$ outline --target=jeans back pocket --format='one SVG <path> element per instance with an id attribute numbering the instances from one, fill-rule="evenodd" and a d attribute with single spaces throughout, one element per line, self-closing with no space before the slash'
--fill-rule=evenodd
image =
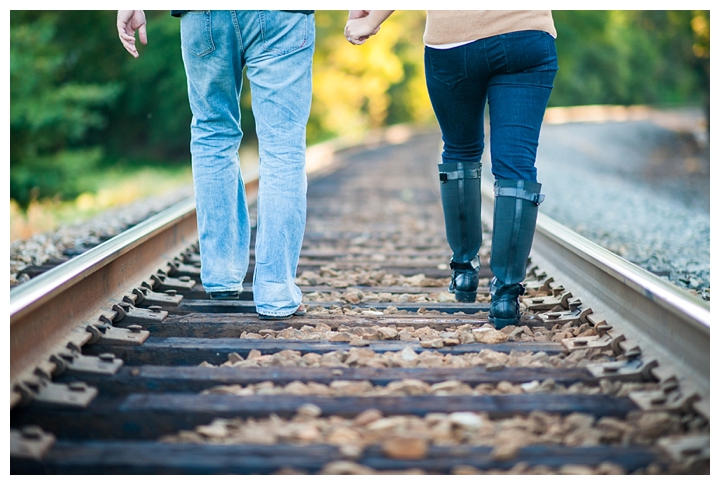
<path id="1" fill-rule="evenodd" d="M 508 73 L 539 71 L 553 71 L 558 69 L 557 56 L 554 39 L 551 35 L 543 31 L 521 31 L 503 35 L 502 40 L 503 46 L 506 54 Z"/>
<path id="2" fill-rule="evenodd" d="M 281 55 L 288 54 L 305 47 L 314 41 L 314 15 L 296 12 L 272 11 L 260 11 L 260 24 L 262 32 L 262 45 L 264 50 L 274 52 Z"/>
<path id="3" fill-rule="evenodd" d="M 214 51 L 215 47 L 212 36 L 212 18 L 211 11 L 191 11 L 182 15 L 181 20 L 181 43 L 186 51 L 198 57 L 204 56 Z"/>
<path id="4" fill-rule="evenodd" d="M 467 78 L 466 52 L 467 50 L 465 45 L 449 49 L 436 49 L 428 47 L 425 48 L 425 59 L 426 65 L 431 69 L 431 73 L 434 79 L 448 85 L 453 85 Z"/>

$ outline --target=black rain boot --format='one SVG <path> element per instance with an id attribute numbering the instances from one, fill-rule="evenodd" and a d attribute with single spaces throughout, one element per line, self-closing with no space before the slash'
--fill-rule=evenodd
<path id="1" fill-rule="evenodd" d="M 494 276 L 490 284 L 491 303 L 489 313 L 489 321 L 498 329 L 511 325 L 517 325 L 520 318 L 519 296 L 523 294 L 525 290 L 521 282 L 525 279 L 527 263 L 531 248 L 537 219 L 538 207 L 544 198 L 540 193 L 541 183 L 523 180 L 497 180 L 495 184 L 495 201 L 490 265 Z"/>
<path id="2" fill-rule="evenodd" d="M 481 207 L 481 191 L 480 186 L 481 166 L 480 162 L 439 163 L 440 188 L 448 243 L 454 254 L 450 263 L 452 278 L 448 291 L 455 294 L 457 302 L 475 302 L 476 298 L 480 263 L 478 253 L 482 242 Z"/>

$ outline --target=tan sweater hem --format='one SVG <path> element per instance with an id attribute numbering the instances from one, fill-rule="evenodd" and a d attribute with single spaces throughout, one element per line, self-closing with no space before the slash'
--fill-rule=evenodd
<path id="1" fill-rule="evenodd" d="M 425 44 L 438 45 L 472 41 L 506 33 L 529 30 L 545 31 L 556 38 L 557 34 L 550 10 L 473 10 L 463 11 L 441 10 L 428 10 L 427 15 L 426 27 L 423 39 Z"/>

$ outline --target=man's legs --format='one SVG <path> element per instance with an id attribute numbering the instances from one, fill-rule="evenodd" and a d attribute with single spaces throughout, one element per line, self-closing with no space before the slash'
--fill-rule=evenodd
<path id="1" fill-rule="evenodd" d="M 187 12 L 181 19 L 182 54 L 188 81 L 188 94 L 193 115 L 191 148 L 201 261 L 201 279 L 206 292 L 241 291 L 248 265 L 250 228 L 243 183 L 239 169 L 238 150 L 241 138 L 239 101 L 242 79 L 242 57 L 237 45 L 236 31 L 229 13 L 218 11 L 206 12 Z"/>
<path id="2" fill-rule="evenodd" d="M 294 282 L 305 228 L 307 184 L 305 170 L 306 126 L 309 115 L 312 92 L 312 61 L 315 33 L 314 15 L 276 11 L 249 12 L 237 11 L 246 56 L 260 153 L 257 233 L 255 258 L 256 262 L 253 286 L 255 304 L 259 314 L 273 316 L 286 316 L 294 313 L 303 300 L 301 292 Z"/>

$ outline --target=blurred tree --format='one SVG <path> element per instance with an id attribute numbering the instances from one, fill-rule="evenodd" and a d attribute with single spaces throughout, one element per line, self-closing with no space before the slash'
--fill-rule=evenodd
<path id="1" fill-rule="evenodd" d="M 55 12 L 27 12 L 11 11 L 10 89 L 11 93 L 10 122 L 11 135 L 10 186 L 11 197 L 25 207 L 33 197 L 51 197 L 59 193 L 62 197 L 74 197 L 82 191 L 82 178 L 102 159 L 103 151 L 102 146 L 84 143 L 89 130 L 104 128 L 106 121 L 105 108 L 112 106 L 120 91 L 117 83 L 95 83 L 76 77 L 73 68 L 73 51 L 67 52 L 55 40 L 60 29 L 60 15 Z"/>
<path id="2" fill-rule="evenodd" d="M 112 52 L 118 58 L 117 67 L 111 71 L 114 78 L 123 81 L 124 89 L 120 99 L 120 108 L 108 127 L 113 131 L 111 151 L 119 156 L 145 159 L 176 160 L 185 162 L 189 159 L 190 125 L 192 116 L 187 95 L 187 82 L 182 59 L 180 37 L 180 19 L 172 17 L 168 11 L 146 11 L 148 35 L 148 44 L 144 46 L 138 42 L 140 56 L 136 59 L 130 56 L 118 41 L 115 28 L 115 13 L 103 22 L 109 44 L 104 47 Z"/>
<path id="3" fill-rule="evenodd" d="M 26 205 L 31 197 L 71 196 L 89 188 L 86 175 L 125 159 L 166 163 L 189 162 L 190 113 L 180 46 L 180 20 L 170 16 L 169 11 L 147 11 L 149 45 L 139 45 L 140 59 L 131 58 L 118 42 L 115 24 L 116 11 L 12 11 L 11 16 L 11 197 Z M 558 34 L 559 70 L 550 106 L 593 104 L 709 104 L 709 11 L 563 11 L 553 12 Z M 381 33 L 363 46 L 352 46 L 343 37 L 347 11 L 317 10 L 316 15 L 317 34 L 314 67 L 314 96 L 307 134 L 309 145 L 336 136 L 401 122 L 434 120 L 424 81 L 423 48 L 424 11 L 398 11 L 383 24 Z M 246 143 L 255 137 L 247 81 L 241 97 L 242 122 Z"/>
<path id="4" fill-rule="evenodd" d="M 709 96 L 709 68 L 706 76 L 702 72 L 702 53 L 707 52 L 706 63 L 709 67 L 709 11 L 585 11 L 554 11 L 553 15 L 558 33 L 557 44 L 560 66 L 550 104 L 554 106 L 600 104 L 701 104 Z"/>
<path id="5" fill-rule="evenodd" d="M 381 33 L 363 45 L 357 46 L 348 43 L 343 34 L 349 11 L 339 11 L 316 11 L 317 36 L 314 63 L 314 88 L 313 105 L 308 130 L 308 140 L 312 141 L 407 121 L 431 119 L 432 113 L 424 81 L 422 35 L 425 16 L 424 11 L 398 11 L 381 26 Z"/>
<path id="6" fill-rule="evenodd" d="M 694 11 L 691 23 L 694 36 L 694 43 L 692 49 L 694 56 L 694 67 L 699 79 L 699 85 L 702 89 L 706 120 L 707 120 L 706 127 L 709 137 L 710 123 L 710 24 L 709 11 L 706 10 L 702 11 Z"/>

